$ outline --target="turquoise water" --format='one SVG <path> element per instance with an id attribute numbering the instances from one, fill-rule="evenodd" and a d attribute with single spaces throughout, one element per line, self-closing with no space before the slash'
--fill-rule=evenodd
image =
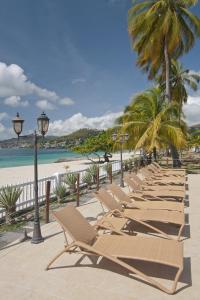
<path id="1" fill-rule="evenodd" d="M 34 150 L 32 149 L 0 149 L 0 168 L 21 166 L 32 165 L 33 165 L 33 158 Z M 38 151 L 38 162 L 39 164 L 43 164 L 52 163 L 61 158 L 70 159 L 80 158 L 81 157 L 79 154 L 72 152 L 60 149 L 43 149 Z"/>

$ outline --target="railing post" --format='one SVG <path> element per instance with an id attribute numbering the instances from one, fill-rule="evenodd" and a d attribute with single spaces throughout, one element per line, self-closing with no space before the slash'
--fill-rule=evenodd
<path id="1" fill-rule="evenodd" d="M 109 174 L 110 184 L 112 184 L 112 164 L 110 164 L 109 170 Z"/>
<path id="2" fill-rule="evenodd" d="M 99 169 L 99 165 L 97 168 L 97 184 L 96 188 L 97 192 L 99 189 L 99 182 L 100 184 L 99 179 L 99 174 L 100 170 Z"/>
<path id="3" fill-rule="evenodd" d="M 76 201 L 77 203 L 76 204 L 78 208 L 80 204 L 80 173 L 77 173 L 77 184 L 76 182 L 77 186 L 77 190 L 76 194 L 77 192 L 77 197 Z"/>
<path id="4" fill-rule="evenodd" d="M 46 184 L 46 199 L 45 204 L 46 202 L 45 213 L 45 222 L 46 224 L 49 223 L 49 207 L 50 199 L 50 195 L 51 181 L 47 181 Z"/>

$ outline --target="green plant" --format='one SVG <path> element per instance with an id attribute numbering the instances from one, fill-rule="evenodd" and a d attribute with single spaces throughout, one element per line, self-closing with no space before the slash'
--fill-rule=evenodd
<path id="1" fill-rule="evenodd" d="M 98 165 L 94 164 L 93 164 L 88 168 L 88 172 L 91 174 L 93 182 L 94 183 L 98 182 L 97 181 L 97 175 L 99 167 Z"/>
<path id="2" fill-rule="evenodd" d="M 54 190 L 54 192 L 57 198 L 59 204 L 64 198 L 65 198 L 67 190 L 65 185 L 61 183 L 62 184 L 57 185 L 57 186 Z"/>
<path id="3" fill-rule="evenodd" d="M 132 159 L 128 159 L 123 162 L 123 166 L 125 171 L 131 171 L 133 167 L 133 160 Z"/>
<path id="4" fill-rule="evenodd" d="M 93 180 L 92 174 L 87 170 L 84 174 L 82 178 L 83 183 L 86 183 L 88 187 L 88 188 L 92 188 L 91 187 Z"/>
<path id="5" fill-rule="evenodd" d="M 14 186 L 5 186 L 0 189 L 0 207 L 5 209 L 6 213 L 6 217 L 5 215 L 6 220 L 6 224 L 10 224 L 13 223 L 13 216 L 16 210 L 16 203 L 20 196 L 22 192 L 22 189 L 18 187 Z"/>
<path id="6" fill-rule="evenodd" d="M 65 175 L 64 178 L 63 182 L 65 183 L 69 186 L 70 190 L 72 190 L 75 194 L 76 190 L 77 174 L 78 173 L 69 173 Z"/>

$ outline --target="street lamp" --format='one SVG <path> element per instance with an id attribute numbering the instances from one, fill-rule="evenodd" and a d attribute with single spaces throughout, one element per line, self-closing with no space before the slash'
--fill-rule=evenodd
<path id="1" fill-rule="evenodd" d="M 37 159 L 38 155 L 37 146 L 38 138 L 36 130 L 34 132 L 34 196 L 35 200 L 34 221 L 34 227 L 33 232 L 32 243 L 37 244 L 43 241 L 43 236 L 42 238 L 41 232 L 39 216 L 39 212 L 38 193 L 38 164 Z M 38 132 L 44 137 L 48 130 L 49 124 L 49 119 L 44 112 L 37 118 Z M 12 120 L 15 133 L 18 135 L 18 140 L 19 138 L 20 133 L 21 134 L 23 127 L 24 120 L 20 118 L 19 113 L 17 113 L 17 117 Z"/>
<path id="2" fill-rule="evenodd" d="M 118 135 L 117 133 L 113 133 L 112 136 L 113 141 L 118 142 L 120 145 L 120 157 L 121 171 L 120 186 L 123 187 L 124 187 L 123 172 L 123 144 L 128 140 L 129 136 L 127 133 L 123 134 L 122 133 Z"/>
<path id="3" fill-rule="evenodd" d="M 19 113 L 17 113 L 16 116 L 12 121 L 14 130 L 18 137 L 18 141 L 19 139 L 19 135 L 21 134 L 23 127 L 24 120 L 20 118 Z"/>

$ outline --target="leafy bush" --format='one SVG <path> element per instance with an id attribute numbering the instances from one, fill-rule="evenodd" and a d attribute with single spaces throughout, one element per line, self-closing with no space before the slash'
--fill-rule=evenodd
<path id="1" fill-rule="evenodd" d="M 82 178 L 83 183 L 86 183 L 89 188 L 91 188 L 92 182 L 93 182 L 93 178 L 91 172 L 90 172 L 87 170 L 84 174 Z"/>
<path id="2" fill-rule="evenodd" d="M 16 210 L 16 203 L 20 196 L 22 192 L 22 189 L 18 187 L 14 186 L 5 186 L 0 189 L 0 207 L 5 209 L 6 211 L 6 224 L 10 224 L 13 223 L 13 217 L 14 213 Z"/>
<path id="3" fill-rule="evenodd" d="M 107 176 L 108 175 L 111 173 L 112 169 L 112 163 L 107 163 L 103 165 L 103 170 L 107 172 Z"/>
<path id="4" fill-rule="evenodd" d="M 90 173 L 92 177 L 93 183 L 96 183 L 97 181 L 97 174 L 99 166 L 95 164 L 93 164 L 88 168 L 87 172 L 89 172 Z"/>
<path id="5" fill-rule="evenodd" d="M 70 190 L 72 190 L 75 194 L 76 190 L 77 174 L 78 173 L 69 173 L 65 175 L 64 178 L 63 182 L 64 182 L 69 186 Z"/>
<path id="6" fill-rule="evenodd" d="M 59 204 L 64 198 L 65 198 L 67 190 L 65 185 L 61 183 L 62 184 L 57 185 L 57 186 L 54 190 L 54 192 L 57 198 Z"/>

